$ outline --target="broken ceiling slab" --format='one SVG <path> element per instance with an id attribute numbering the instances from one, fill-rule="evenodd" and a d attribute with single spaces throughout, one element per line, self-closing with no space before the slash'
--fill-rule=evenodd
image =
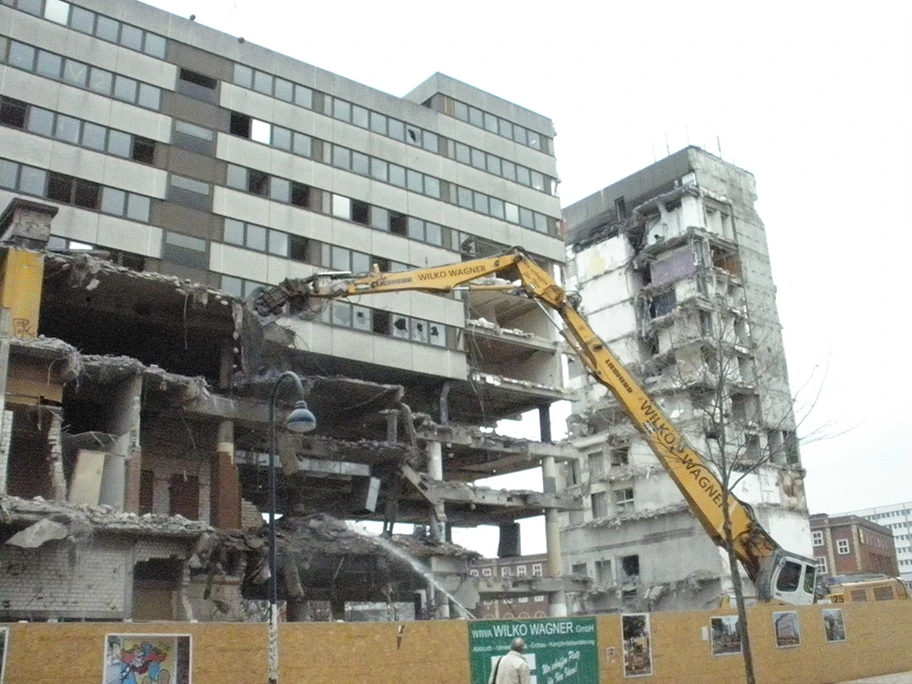
<path id="1" fill-rule="evenodd" d="M 16 533 L 4 543 L 22 548 L 36 548 L 50 541 L 66 539 L 70 533 L 68 526 L 48 518 L 42 518 L 28 527 Z"/>
<path id="2" fill-rule="evenodd" d="M 103 532 L 152 537 L 196 538 L 203 534 L 216 531 L 206 523 L 186 519 L 181 516 L 141 515 L 120 512 L 106 506 L 94 507 L 53 502 L 37 497 L 30 499 L 3 495 L 0 499 L 0 522 L 13 525 L 33 524 L 43 519 L 51 518 L 57 522 L 68 526 L 72 533 L 74 527 L 91 532 Z"/>
<path id="3" fill-rule="evenodd" d="M 76 378 L 80 373 L 82 366 L 82 359 L 77 349 L 73 346 L 59 339 L 40 336 L 35 338 L 18 338 L 14 337 L 9 339 L 11 356 L 20 357 L 47 363 L 47 380 L 64 383 Z"/>

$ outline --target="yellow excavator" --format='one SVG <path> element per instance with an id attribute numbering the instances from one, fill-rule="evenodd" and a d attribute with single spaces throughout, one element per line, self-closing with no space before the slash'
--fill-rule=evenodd
<path id="1" fill-rule="evenodd" d="M 728 506 L 735 553 L 755 586 L 760 600 L 774 600 L 795 605 L 813 604 L 816 596 L 816 565 L 815 560 L 784 551 L 755 518 L 749 506 L 729 493 L 726 501 L 721 482 L 701 456 L 693 449 L 650 396 L 592 329 L 579 311 L 579 296 L 560 287 L 552 276 L 518 247 L 503 254 L 442 266 L 395 272 L 374 271 L 361 275 L 344 272 L 319 273 L 309 278 L 284 280 L 280 285 L 264 288 L 252 298 L 251 307 L 264 319 L 273 320 L 281 314 L 312 310 L 313 299 L 331 299 L 403 291 L 446 293 L 459 289 L 478 290 L 506 290 L 532 299 L 557 313 L 563 322 L 562 334 L 591 374 L 612 393 L 676 484 L 709 535 L 716 544 L 724 548 L 723 507 Z"/>

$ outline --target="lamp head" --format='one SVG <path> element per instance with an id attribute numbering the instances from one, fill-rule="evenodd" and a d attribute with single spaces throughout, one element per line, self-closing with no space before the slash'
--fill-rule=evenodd
<path id="1" fill-rule="evenodd" d="M 301 400 L 294 403 L 294 408 L 289 414 L 286 420 L 286 428 L 291 432 L 301 434 L 313 431 L 316 427 L 316 419 L 313 413 L 309 410 L 305 401 Z"/>

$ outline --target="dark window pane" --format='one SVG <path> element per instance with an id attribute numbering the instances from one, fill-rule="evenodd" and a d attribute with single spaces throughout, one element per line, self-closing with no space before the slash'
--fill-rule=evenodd
<path id="1" fill-rule="evenodd" d="M 291 203 L 296 206 L 308 208 L 310 197 L 310 188 L 302 183 L 292 182 L 291 199 Z"/>
<path id="2" fill-rule="evenodd" d="M 261 171 L 250 169 L 248 172 L 248 182 L 247 191 L 263 196 L 267 196 L 269 191 L 269 175 Z"/>
<path id="3" fill-rule="evenodd" d="M 71 11 L 69 25 L 76 30 L 88 34 L 92 34 L 94 30 L 94 25 L 95 17 L 94 13 L 77 6 L 72 6 Z"/>
<path id="4" fill-rule="evenodd" d="M 132 160 L 140 162 L 150 164 L 154 163 L 155 145 L 155 141 L 134 135 L 132 149 Z"/>
<path id="5" fill-rule="evenodd" d="M 38 53 L 36 71 L 39 75 L 56 80 L 60 78 L 62 67 L 62 58 L 57 55 L 41 50 Z"/>
<path id="6" fill-rule="evenodd" d="M 81 179 L 76 179 L 75 184 L 74 203 L 78 206 L 93 209 L 98 209 L 99 199 L 101 191 L 99 184 Z"/>
<path id="7" fill-rule="evenodd" d="M 0 124 L 22 129 L 25 127 L 26 119 L 27 106 L 24 102 L 5 97 L 0 100 Z"/>
<path id="8" fill-rule="evenodd" d="M 187 69 L 181 68 L 179 71 L 179 79 L 186 82 L 208 89 L 213 90 L 217 87 L 217 80 L 201 73 Z"/>
<path id="9" fill-rule="evenodd" d="M 145 35 L 145 39 L 143 51 L 148 55 L 162 59 L 164 59 L 166 55 L 166 39 L 159 35 L 147 32 Z"/>
<path id="10" fill-rule="evenodd" d="M 70 203 L 72 196 L 74 179 L 66 175 L 52 172 L 48 174 L 47 191 L 46 195 L 48 199 L 64 203 Z"/>
<path id="11" fill-rule="evenodd" d="M 111 42 L 117 42 L 119 30 L 119 22 L 104 16 L 97 15 L 96 36 L 104 40 Z"/>
<path id="12" fill-rule="evenodd" d="M 32 132 L 41 135 L 50 137 L 53 132 L 54 113 L 50 111 L 32 106 L 34 107 L 30 107 L 28 121 L 27 129 Z"/>
<path id="13" fill-rule="evenodd" d="M 113 83 L 113 74 L 104 70 L 92 67 L 90 71 L 89 82 L 89 88 L 94 91 L 106 95 L 110 95 Z"/>
<path id="14" fill-rule="evenodd" d="M 130 49 L 141 52 L 143 35 L 141 30 L 135 27 L 124 24 L 121 29 L 120 44 Z"/>

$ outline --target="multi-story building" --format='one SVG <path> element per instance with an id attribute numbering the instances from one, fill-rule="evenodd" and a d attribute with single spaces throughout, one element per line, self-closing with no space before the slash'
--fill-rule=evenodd
<path id="1" fill-rule="evenodd" d="M 890 530 L 893 536 L 899 573 L 908 586 L 912 589 L 912 501 L 895 504 L 853 511 L 843 514 L 862 517 Z"/>
<path id="2" fill-rule="evenodd" d="M 314 437 L 284 449 L 278 512 L 431 523 L 438 538 L 446 525 L 514 524 L 515 519 L 566 505 L 554 494 L 516 496 L 462 485 L 483 476 L 556 463 L 570 449 L 501 439 L 478 428 L 533 408 L 547 414 L 549 403 L 564 397 L 559 347 L 549 319 L 533 303 L 496 292 L 436 296 L 417 292 L 338 301 L 288 316 L 265 328 L 241 303 L 260 286 L 324 271 L 392 271 L 457 262 L 519 246 L 554 272 L 565 262 L 550 119 L 438 73 L 401 98 L 132 0 L 5 0 L 0 7 L 0 206 L 12 206 L 3 224 L 7 241 L 40 251 L 43 274 L 28 282 L 42 293 L 29 315 L 12 321 L 12 383 L 25 394 L 7 397 L 0 494 L 9 497 L 20 528 L 78 501 L 99 509 L 84 523 L 99 534 L 79 536 L 107 553 L 68 555 L 63 548 L 38 550 L 23 575 L 17 550 L 4 545 L 0 586 L 22 589 L 1 611 L 5 617 L 187 616 L 186 588 L 201 559 L 194 547 L 204 533 L 256 524 L 266 503 L 264 481 L 269 388 L 283 369 L 311 376 L 309 400 L 322 419 Z M 90 563 L 103 557 L 114 570 L 111 599 L 84 606 L 84 582 L 101 586 Z M 62 594 L 35 602 L 40 587 L 69 576 Z M 161 521 L 129 526 L 106 515 L 160 515 Z M 36 494 L 51 502 L 48 510 L 23 502 Z M 350 600 L 375 600 L 350 583 Z M 221 563 L 219 572 L 243 576 L 241 566 Z"/>
<path id="3" fill-rule="evenodd" d="M 514 556 L 500 558 L 486 558 L 474 560 L 469 575 L 481 578 L 481 586 L 496 584 L 496 578 L 501 578 L 501 582 L 509 585 L 513 591 L 509 597 L 495 598 L 489 597 L 481 601 L 475 613 L 475 617 L 481 619 L 523 618 L 544 617 L 549 615 L 548 595 L 531 593 L 532 581 L 537 577 L 542 577 L 548 569 L 548 558 L 546 554 Z M 522 587 L 529 587 L 528 593 L 523 593 Z"/>
<path id="4" fill-rule="evenodd" d="M 800 456 L 764 227 L 755 209 L 755 180 L 750 173 L 701 150 L 690 146 L 564 209 L 570 253 L 568 282 L 579 291 L 587 320 L 652 395 L 694 448 L 735 483 L 734 493 L 750 504 L 764 528 L 786 549 L 807 554 L 810 542 Z M 579 498 L 583 509 L 563 514 L 564 571 L 593 579 L 591 590 L 576 597 L 576 610 L 667 609 L 713 605 L 720 593 L 728 592 L 728 567 L 675 486 L 609 393 L 570 359 L 571 386 L 580 392 L 567 425 L 582 458 L 566 466 L 563 490 Z"/>
<path id="5" fill-rule="evenodd" d="M 826 514 L 812 514 L 810 518 L 813 552 L 821 577 L 830 577 L 857 574 L 881 574 L 893 577 L 898 576 L 899 569 L 892 531 L 884 526 L 853 514 L 830 516 Z"/>

